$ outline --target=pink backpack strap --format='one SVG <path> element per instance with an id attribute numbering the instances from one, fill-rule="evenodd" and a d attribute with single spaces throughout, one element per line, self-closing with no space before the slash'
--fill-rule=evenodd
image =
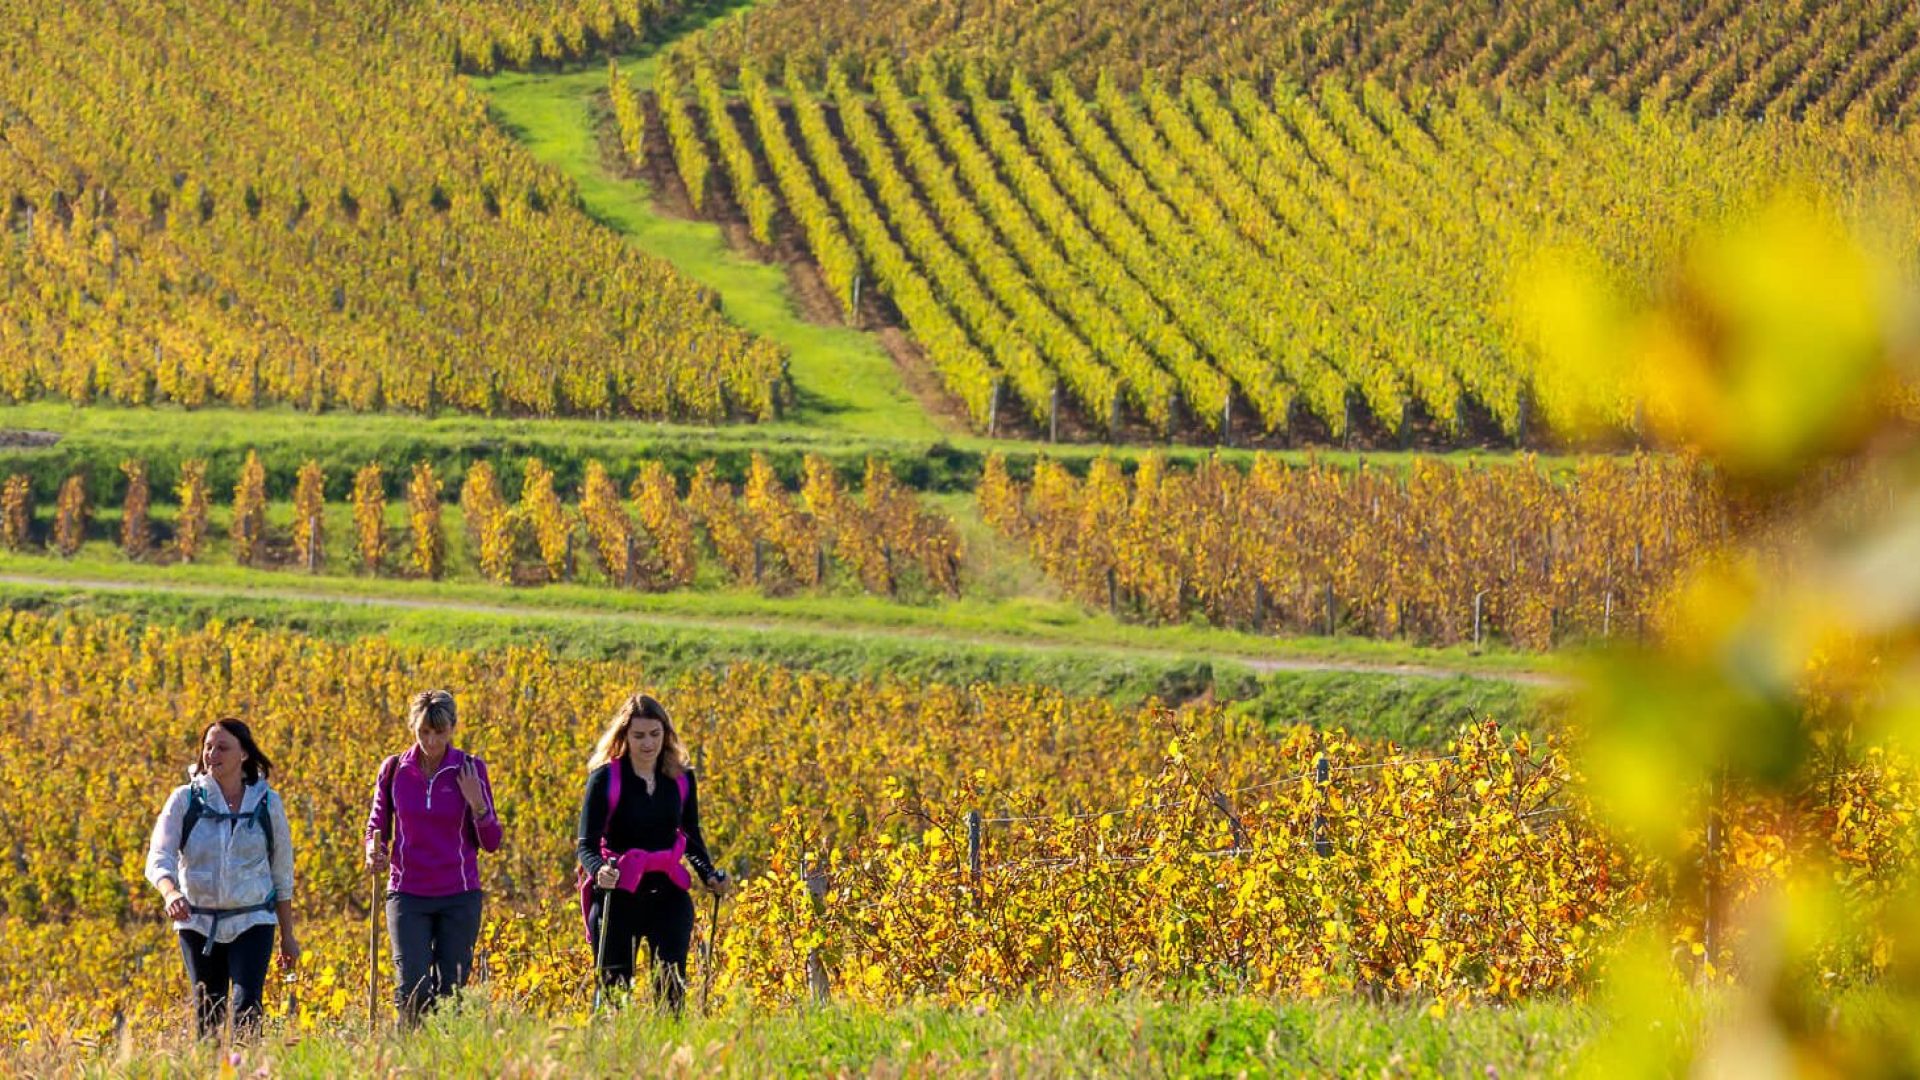
<path id="1" fill-rule="evenodd" d="M 681 801 L 680 812 L 683 823 L 684 821 L 690 786 L 689 774 L 683 771 L 675 777 Z M 683 827 L 676 829 L 677 844 L 683 851 L 686 841 L 686 835 Z M 689 887 L 683 884 L 683 888 Z"/>
<path id="2" fill-rule="evenodd" d="M 611 858 L 611 852 L 606 841 L 606 832 L 610 830 L 614 812 L 620 799 L 623 772 L 619 758 L 608 761 L 608 801 L 600 848 L 603 858 Z M 592 899 L 595 888 L 593 878 L 585 873 L 583 866 L 577 869 L 579 901 L 588 941 L 592 943 L 595 939 L 595 930 L 591 916 Z"/>
<path id="3" fill-rule="evenodd" d="M 603 856 L 609 856 L 611 852 L 607 842 L 607 837 L 610 832 L 615 811 L 619 802 L 622 788 L 622 776 L 623 770 L 620 759 L 609 760 L 608 793 L 607 810 L 602 830 L 601 849 Z"/>
<path id="4" fill-rule="evenodd" d="M 606 844 L 605 834 L 610 830 L 613 817 L 621 795 L 623 770 L 619 758 L 609 762 L 608 795 L 608 805 L 601 845 L 603 853 L 611 851 Z M 675 777 L 683 809 L 688 797 L 690 788 L 688 775 L 684 772 Z"/>

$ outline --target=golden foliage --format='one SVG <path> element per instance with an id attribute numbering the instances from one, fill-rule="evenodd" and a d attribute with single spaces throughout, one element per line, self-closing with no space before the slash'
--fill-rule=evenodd
<path id="1" fill-rule="evenodd" d="M 650 577 L 668 588 L 686 585 L 693 581 L 697 566 L 693 516 L 678 496 L 676 482 L 663 463 L 649 462 L 631 485 L 629 496 L 636 517 L 647 535 L 650 546 Z"/>
<path id="2" fill-rule="evenodd" d="M 31 486 L 29 479 L 24 474 L 11 474 L 0 489 L 0 546 L 16 551 L 24 549 L 30 538 L 30 531 L 33 516 Z"/>
<path id="3" fill-rule="evenodd" d="M 487 119 L 484 99 L 455 74 L 456 60 L 490 68 L 501 56 L 548 55 L 529 35 L 576 56 L 607 34 L 648 21 L 632 4 L 622 18 L 583 2 L 541 12 L 492 3 L 429 4 L 374 0 L 345 17 L 335 4 L 305 0 L 255 9 L 139 0 L 110 20 L 45 0 L 11 10 L 20 33 L 0 45 L 0 98 L 16 102 L 0 167 L 0 224 L 17 241 L 0 250 L 0 290 L 10 298 L 8 330 L 0 335 L 0 400 L 204 404 L 533 415 L 614 415 L 707 421 L 771 417 L 782 350 L 727 323 L 702 286 L 609 233 L 583 213 L 570 182 L 536 162 Z M 86 86 L 145 86 L 103 110 Z M 217 102 L 275 102 L 236 124 Z"/>
<path id="4" fill-rule="evenodd" d="M 363 571 L 376 575 L 381 569 L 387 550 L 385 514 L 386 500 L 382 467 L 377 463 L 369 463 L 356 472 L 351 493 L 351 501 L 355 526 L 356 549 Z"/>
<path id="5" fill-rule="evenodd" d="M 311 459 L 303 463 L 296 480 L 293 517 L 294 547 L 297 562 L 304 568 L 319 569 L 324 559 L 325 542 L 325 473 L 317 461 Z"/>
<path id="6" fill-rule="evenodd" d="M 144 462 L 135 460 L 122 461 L 120 467 L 127 480 L 120 531 L 121 547 L 128 558 L 138 560 L 145 558 L 151 548 L 151 527 L 148 516 L 150 500 L 150 487 Z"/>
<path id="7" fill-rule="evenodd" d="M 517 554 L 517 517 L 504 502 L 497 477 L 490 462 L 481 459 L 470 466 L 462 485 L 460 503 L 471 546 L 476 550 L 482 571 L 489 579 L 502 584 L 512 584 Z"/>
<path id="8" fill-rule="evenodd" d="M 207 465 L 206 459 L 190 459 L 182 462 L 175 492 L 179 510 L 176 518 L 175 545 L 178 556 L 184 562 L 193 562 L 198 556 L 205 541 L 210 505 L 210 493 L 206 477 Z"/>
<path id="9" fill-rule="evenodd" d="M 408 519 L 412 539 L 411 560 L 414 567 L 424 577 L 435 581 L 442 576 L 445 566 L 446 539 L 442 518 L 440 498 L 442 483 L 430 462 L 423 461 L 415 464 L 408 490 Z"/>
<path id="10" fill-rule="evenodd" d="M 1051 577 L 1085 601 L 1172 622 L 1198 612 L 1217 625 L 1326 633 L 1344 630 L 1449 644 L 1497 634 L 1524 648 L 1543 649 L 1569 638 L 1644 634 L 1662 590 L 1690 563 L 1715 550 L 1731 533 L 1734 511 L 1713 476 L 1691 460 L 1670 457 L 1586 458 L 1563 481 L 1548 475 L 1530 457 L 1513 464 L 1456 466 L 1431 458 L 1416 460 L 1402 477 L 1363 465 L 1352 470 L 1318 463 L 1292 467 L 1260 454 L 1246 472 L 1213 458 L 1189 471 L 1172 470 L 1150 453 L 1130 481 L 1112 458 L 1097 459 L 1083 482 L 1051 460 L 1037 462 L 1031 484 L 1015 484 L 998 458 L 990 458 L 978 493 L 983 516 L 1003 533 L 1022 542 Z"/>
<path id="11" fill-rule="evenodd" d="M 640 559 L 634 522 L 622 503 L 619 487 L 610 479 L 603 464 L 597 460 L 587 462 L 579 502 L 579 513 L 608 581 L 629 587 L 636 585 Z"/>
<path id="12" fill-rule="evenodd" d="M 588 959 L 571 893 L 572 826 L 589 747 L 605 715 L 638 686 L 657 689 L 701 761 L 707 838 L 721 864 L 752 867 L 728 914 L 714 986 L 724 1000 L 788 1003 L 805 996 L 810 955 L 846 1001 L 974 1000 L 1128 987 L 1232 984 L 1306 995 L 1361 990 L 1397 996 L 1510 999 L 1577 986 L 1615 923 L 1644 913 L 1697 927 L 1694 903 L 1612 847 L 1588 822 L 1579 783 L 1560 749 L 1480 725 L 1463 728 L 1450 745 L 1420 754 L 1303 728 L 1281 732 L 1220 706 L 1124 708 L 1035 686 L 944 686 L 887 679 L 855 681 L 752 665 L 655 684 L 637 662 L 561 660 L 541 647 L 469 653 L 220 625 L 188 630 L 79 617 L 0 613 L 0 693 L 9 737 L 0 766 L 0 818 L 21 823 L 0 886 L 8 939 L 76 949 L 99 962 L 64 964 L 52 979 L 27 949 L 0 956 L 0 1026 L 17 1033 L 56 1016 L 98 1033 L 116 1010 L 140 1024 L 171 1016 L 179 995 L 178 969 L 139 871 L 149 825 L 206 715 L 242 715 L 279 766 L 273 781 L 289 806 L 308 963 L 299 983 L 273 995 L 298 1024 L 340 1022 L 357 1008 L 365 974 L 358 835 L 379 756 L 406 743 L 402 703 L 421 684 L 456 686 L 463 701 L 462 745 L 488 759 L 507 843 L 481 863 L 489 898 L 481 992 L 565 1013 L 585 1007 Z M 1888 885 L 1914 857 L 1912 762 L 1881 754 L 1854 763 L 1793 813 L 1731 803 L 1722 879 L 1738 890 L 1840 859 L 1834 885 L 1861 903 L 1888 903 Z M 70 736 L 124 715 L 129 702 L 162 703 L 177 722 L 138 729 L 113 770 L 75 769 L 87 749 Z M 45 775 L 77 776 L 73 815 L 39 814 Z M 1828 957 L 1835 970 L 1872 973 L 1888 961 L 1871 943 Z M 969 809 L 982 815 L 978 874 L 969 855 Z"/>
<path id="13" fill-rule="evenodd" d="M 230 532 L 235 560 L 243 566 L 254 565 L 266 552 L 266 504 L 265 471 L 256 451 L 249 450 L 235 487 Z"/>
<path id="14" fill-rule="evenodd" d="M 60 556 L 69 557 L 77 553 L 84 540 L 91 513 L 84 475 L 77 473 L 66 478 L 59 491 L 53 533 L 53 548 Z"/>
<path id="15" fill-rule="evenodd" d="M 571 578 L 573 519 L 555 492 L 553 473 L 537 458 L 528 458 L 524 469 L 520 503 L 516 512 L 530 524 L 537 549 L 548 581 L 557 582 Z"/>

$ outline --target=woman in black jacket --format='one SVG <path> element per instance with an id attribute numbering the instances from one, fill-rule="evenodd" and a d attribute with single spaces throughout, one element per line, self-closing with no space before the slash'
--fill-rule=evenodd
<path id="1" fill-rule="evenodd" d="M 676 1012 L 682 1007 L 694 912 L 687 863 L 713 895 L 723 896 L 730 887 L 725 874 L 714 867 L 700 829 L 697 787 L 666 709 L 652 696 L 637 693 L 621 705 L 593 752 L 576 835 L 579 862 L 595 889 L 586 915 L 603 985 L 627 985 L 633 977 L 637 942 L 644 938 L 651 952 L 655 996 Z"/>

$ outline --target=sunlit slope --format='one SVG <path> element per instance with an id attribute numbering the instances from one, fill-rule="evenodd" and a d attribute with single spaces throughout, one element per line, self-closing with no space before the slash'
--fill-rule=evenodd
<path id="1" fill-rule="evenodd" d="M 455 76 L 450 9 L 308 0 L 273 5 L 137 0 L 110 13 L 31 0 L 0 41 L 0 287 L 10 299 L 0 320 L 0 398 L 58 397 L 77 402 L 288 402 L 310 407 L 450 409 L 521 414 L 623 415 L 706 420 L 771 416 L 783 371 L 779 350 L 724 322 L 711 295 L 580 213 L 570 183 L 538 166 L 488 121 L 480 99 Z"/>

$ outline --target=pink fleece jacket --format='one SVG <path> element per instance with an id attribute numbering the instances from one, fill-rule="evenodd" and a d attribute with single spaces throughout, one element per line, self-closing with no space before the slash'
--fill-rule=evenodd
<path id="1" fill-rule="evenodd" d="M 449 748 L 431 778 L 423 773 L 417 744 L 395 758 L 385 760 L 375 778 L 372 806 L 363 838 L 368 852 L 374 851 L 389 832 L 389 890 L 414 896 L 448 896 L 480 888 L 477 851 L 498 851 L 502 840 L 502 826 L 495 813 L 487 767 L 483 760 L 474 758 L 482 790 L 483 813 L 470 813 L 458 784 L 459 771 L 469 755 L 456 748 Z M 389 769 L 393 773 L 390 782 L 382 782 Z"/>

